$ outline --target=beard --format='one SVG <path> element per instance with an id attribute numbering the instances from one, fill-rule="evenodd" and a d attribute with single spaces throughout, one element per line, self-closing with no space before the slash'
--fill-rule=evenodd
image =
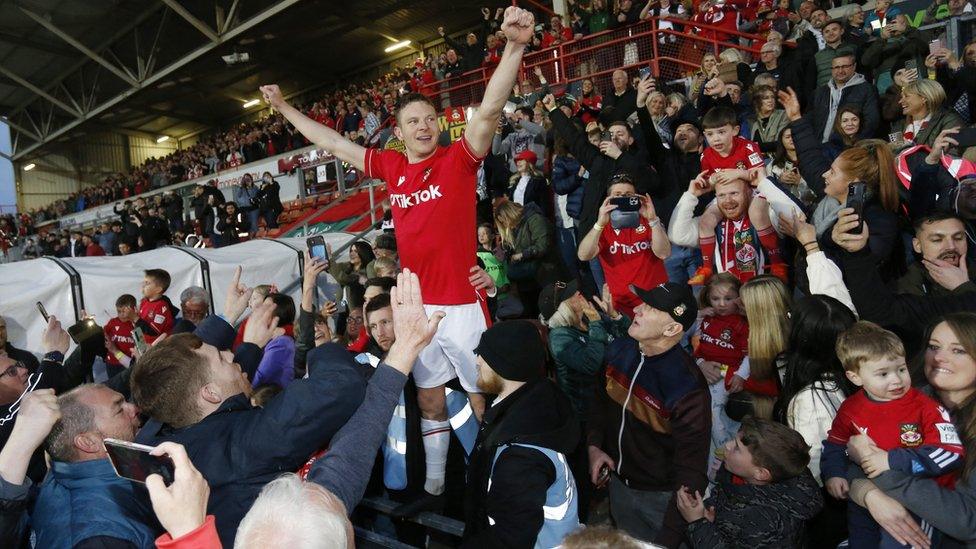
<path id="1" fill-rule="evenodd" d="M 483 393 L 497 395 L 503 390 L 503 380 L 493 371 L 488 371 L 484 377 L 479 373 L 477 381 L 477 386 Z"/>

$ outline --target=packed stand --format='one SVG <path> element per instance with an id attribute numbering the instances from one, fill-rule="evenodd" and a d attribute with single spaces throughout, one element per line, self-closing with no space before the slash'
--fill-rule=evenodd
<path id="1" fill-rule="evenodd" d="M 165 297 L 170 277 L 163 269 L 146 270 L 141 299 L 119 295 L 111 328 L 81 341 L 68 357 L 69 336 L 52 316 L 41 341 L 14 347 L 0 327 L 0 403 L 7 407 L 0 467 L 4 546 L 83 547 L 291 547 L 352 544 L 352 525 L 419 547 L 434 542 L 465 547 L 963 547 L 975 544 L 976 293 L 969 254 L 976 240 L 976 169 L 970 98 L 976 91 L 976 43 L 957 53 L 913 26 L 894 6 L 881 2 L 869 19 L 854 5 L 847 20 L 832 20 L 813 3 L 757 10 L 770 14 L 753 62 L 733 49 L 701 58 L 701 70 L 675 85 L 636 70 L 617 70 L 607 91 L 584 79 L 580 94 L 553 95 L 546 82 L 516 82 L 523 56 L 535 41 L 535 17 L 513 6 L 501 15 L 504 43 L 483 98 L 459 139 L 444 145 L 430 97 L 406 92 L 391 111 L 405 152 L 367 148 L 287 102 L 275 84 L 260 88 L 266 100 L 308 140 L 390 186 L 391 227 L 373 240 L 352 242 L 347 261 L 337 261 L 324 242 L 309 239 L 299 304 L 269 285 L 250 288 L 228 280 L 223 315 L 208 315 L 209 299 L 203 288 L 181 288 L 179 307 Z M 117 441 L 147 444 L 160 475 L 120 470 Z M 428 530 L 413 519 L 427 511 L 463 521 L 461 540 Z M 620 23 L 669 6 L 654 4 L 640 11 L 626 0 L 614 11 Z M 388 517 L 358 506 L 364 495 L 394 502 Z M 342 288 L 335 300 L 318 299 L 318 285 L 328 273 Z M 954 0 L 929 11 L 935 20 L 972 10 Z M 704 3 L 703 17 L 742 15 L 734 5 Z M 94 245 L 83 237 L 60 245 L 71 253 Z M 587 8 L 599 25 L 604 4 L 595 0 Z"/>

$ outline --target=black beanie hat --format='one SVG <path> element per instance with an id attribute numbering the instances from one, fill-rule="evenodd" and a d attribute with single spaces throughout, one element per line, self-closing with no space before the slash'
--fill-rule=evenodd
<path id="1" fill-rule="evenodd" d="M 546 351 L 538 330 L 534 324 L 526 320 L 514 320 L 498 323 L 489 328 L 482 334 L 479 344 L 474 353 L 479 356 L 504 380 L 527 382 L 543 377 L 545 369 Z"/>

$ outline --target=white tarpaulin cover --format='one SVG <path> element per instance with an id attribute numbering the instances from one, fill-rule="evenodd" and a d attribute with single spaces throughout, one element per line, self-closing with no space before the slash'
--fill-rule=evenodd
<path id="1" fill-rule="evenodd" d="M 180 294 L 188 285 L 205 286 L 202 267 L 199 260 L 179 249 L 161 248 L 156 250 L 118 257 L 67 258 L 62 259 L 79 273 L 81 284 L 81 293 L 87 313 L 95 316 L 98 323 L 104 326 L 115 313 L 115 301 L 122 294 L 128 293 L 142 300 L 141 287 L 144 269 L 161 268 L 170 272 L 172 283 L 166 294 L 178 308 Z M 6 319 L 9 339 L 16 347 L 39 352 L 44 323 L 34 304 L 39 301 L 66 326 L 74 324 L 80 304 L 74 302 L 69 274 L 54 261 L 43 258 L 0 265 L 0 315 Z M 222 313 L 227 289 L 237 265 L 243 266 L 242 284 L 251 287 L 261 284 L 272 284 L 295 299 L 296 309 L 300 302 L 301 286 L 300 251 L 305 249 L 305 241 L 299 237 L 278 240 L 260 239 L 218 249 L 202 248 L 187 249 L 207 261 L 210 274 L 210 286 L 215 313 Z M 319 279 L 319 300 L 337 298 L 335 280 L 328 276 Z M 333 249 L 338 249 L 352 238 L 352 234 L 336 232 L 322 235 Z M 344 252 L 336 260 L 343 261 L 348 257 Z"/>

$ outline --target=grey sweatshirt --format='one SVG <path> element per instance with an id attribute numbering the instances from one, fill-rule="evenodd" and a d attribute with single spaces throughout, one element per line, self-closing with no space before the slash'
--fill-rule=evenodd
<path id="1" fill-rule="evenodd" d="M 404 374 L 382 362 L 368 382 L 364 400 L 352 417 L 334 436 L 328 452 L 312 465 L 306 480 L 319 484 L 333 493 L 344 503 L 347 513 L 351 513 L 362 498 L 369 480 L 377 451 L 385 437 L 395 408 L 407 379 Z"/>

